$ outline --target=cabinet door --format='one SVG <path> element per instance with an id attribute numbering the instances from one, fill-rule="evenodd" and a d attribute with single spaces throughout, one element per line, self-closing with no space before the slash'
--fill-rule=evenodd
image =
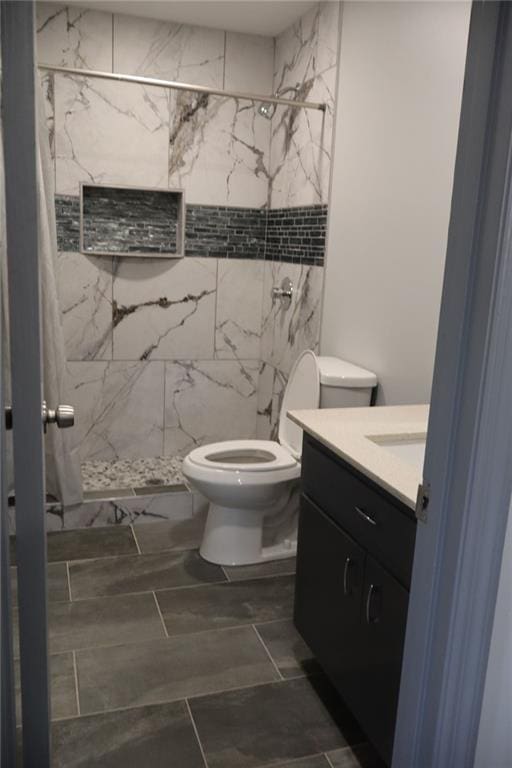
<path id="1" fill-rule="evenodd" d="M 408 593 L 389 572 L 382 568 L 371 556 L 367 555 L 364 581 L 363 602 L 363 614 L 361 618 L 361 651 L 357 658 L 360 665 L 358 671 L 360 683 L 356 698 L 351 701 L 354 713 L 371 741 L 389 765 L 391 760 L 400 682 L 401 668 L 406 626 L 408 602 Z"/>
<path id="2" fill-rule="evenodd" d="M 299 522 L 296 587 L 294 619 L 297 628 L 336 687 L 350 706 L 350 688 L 354 679 L 354 655 L 360 653 L 357 637 L 360 630 L 364 561 L 365 557 L 363 550 L 344 533 L 335 523 L 307 498 L 302 495 Z"/>

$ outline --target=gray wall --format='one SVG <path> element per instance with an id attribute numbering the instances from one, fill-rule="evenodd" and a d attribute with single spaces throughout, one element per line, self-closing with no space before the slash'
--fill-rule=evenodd
<path id="1" fill-rule="evenodd" d="M 470 8 L 468 3 L 349 2 L 344 4 L 337 99 L 338 103 L 321 342 L 321 353 L 338 355 L 377 372 L 380 383 L 379 403 L 388 404 L 424 402 L 429 400 L 443 275 Z"/>

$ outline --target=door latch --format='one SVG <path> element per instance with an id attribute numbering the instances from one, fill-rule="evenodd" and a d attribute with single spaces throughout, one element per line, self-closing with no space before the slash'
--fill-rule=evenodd
<path id="1" fill-rule="evenodd" d="M 59 429 L 68 428 L 74 426 L 74 410 L 73 406 L 61 404 L 54 409 L 48 409 L 46 401 L 43 401 L 42 406 L 42 418 L 43 428 L 46 433 L 47 424 L 56 424 Z"/>
<path id="2" fill-rule="evenodd" d="M 418 486 L 418 490 L 415 511 L 415 515 L 418 520 L 424 523 L 428 522 L 428 507 L 430 499 L 430 484 L 423 482 Z"/>
<path id="3" fill-rule="evenodd" d="M 68 428 L 74 426 L 74 410 L 73 406 L 65 405 L 59 405 L 54 409 L 49 409 L 45 401 L 42 402 L 42 421 L 44 432 L 46 432 L 47 426 L 49 424 L 55 423 L 58 428 Z M 12 430 L 13 426 L 13 414 L 11 406 L 6 406 L 4 410 L 5 416 L 5 430 Z"/>

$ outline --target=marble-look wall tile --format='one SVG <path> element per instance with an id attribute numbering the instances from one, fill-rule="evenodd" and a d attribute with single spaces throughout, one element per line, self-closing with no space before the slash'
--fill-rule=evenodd
<path id="1" fill-rule="evenodd" d="M 261 362 L 258 386 L 258 396 L 256 437 L 259 439 L 269 440 L 277 440 L 278 432 L 279 418 L 284 391 L 286 384 L 286 380 L 283 374 L 276 368 L 270 364 Z"/>
<path id="2" fill-rule="evenodd" d="M 232 259 L 218 259 L 218 274 L 215 341 L 215 354 L 216 358 L 254 359 L 259 360 L 260 356 L 264 262 Z"/>
<path id="3" fill-rule="evenodd" d="M 213 358 L 214 347 L 215 303 L 217 272 L 217 259 L 186 258 L 178 260 L 147 261 L 141 260 L 118 260 L 115 272 L 113 292 L 114 302 L 114 358 L 127 360 L 166 359 L 187 358 L 192 359 Z"/>
<path id="4" fill-rule="evenodd" d="M 226 37 L 225 68 L 225 75 L 224 88 L 232 90 L 250 92 L 265 95 L 272 94 L 273 78 L 274 50 L 274 38 L 255 35 L 227 32 Z"/>
<path id="5" fill-rule="evenodd" d="M 54 162 L 55 154 L 55 111 L 54 88 L 54 74 L 44 70 L 39 70 L 39 80 L 44 107 L 44 112 L 46 120 L 46 127 L 48 135 L 48 142 L 50 150 L 50 156 Z M 53 173 L 55 171 L 53 161 Z"/>
<path id="6" fill-rule="evenodd" d="M 185 189 L 187 202 L 196 204 L 259 207 L 265 206 L 268 200 L 270 123 L 259 115 L 252 102 L 226 98 L 176 91 L 171 93 L 170 104 L 169 186 Z"/>
<path id="7" fill-rule="evenodd" d="M 328 203 L 330 168 L 339 31 L 339 3 L 327 2 L 316 5 L 276 39 L 275 53 L 274 90 L 297 85 L 301 99 L 326 103 L 326 111 L 298 110 L 282 107 L 277 109 L 272 122 L 271 157 L 271 207 L 282 207 Z"/>
<path id="8" fill-rule="evenodd" d="M 290 277 L 294 268 L 293 265 L 277 262 L 266 261 L 264 267 L 261 338 L 261 358 L 263 362 L 273 364 L 273 350 L 274 328 L 277 314 L 280 309 L 280 302 L 273 299 L 272 294 L 273 287 L 280 287 L 282 281 L 284 277 Z"/>
<path id="9" fill-rule="evenodd" d="M 163 455 L 164 367 L 162 362 L 93 362 L 68 362 L 68 399 L 75 406 L 77 439 L 80 445 L 81 460 L 95 459 L 134 458 Z"/>
<path id="10" fill-rule="evenodd" d="M 254 437 L 256 428 L 257 387 L 259 364 L 255 361 L 178 361 L 166 364 L 165 445 L 165 455 L 184 454 L 199 445 L 224 440 Z"/>
<path id="11" fill-rule="evenodd" d="M 286 30 L 277 37 L 275 43 L 274 85 L 276 89 L 291 85 L 302 84 L 337 64 L 339 37 L 339 22 L 340 2 L 322 2 L 315 5 Z"/>
<path id="12" fill-rule="evenodd" d="M 262 360 L 278 369 L 286 378 L 295 360 L 301 352 L 307 349 L 318 350 L 323 282 L 323 267 L 274 262 L 265 264 L 265 272 L 263 306 L 262 351 Z M 280 301 L 272 302 L 270 295 L 271 285 L 280 285 L 283 277 L 288 277 L 293 283 L 293 295 L 290 307 L 285 310 Z"/>
<path id="13" fill-rule="evenodd" d="M 321 314 L 321 306 L 323 282 L 323 267 L 295 265 L 283 265 L 289 269 L 282 270 L 288 273 L 294 285 L 294 293 L 290 307 L 287 311 L 280 305 L 276 315 L 273 340 L 272 359 L 274 364 L 287 378 L 293 364 L 300 353 L 308 348 L 318 352 Z"/>
<path id="14" fill-rule="evenodd" d="M 282 107 L 278 108 L 272 122 L 271 163 L 272 174 L 271 189 L 271 204 L 273 208 L 324 204 L 328 203 L 330 178 L 334 113 L 334 99 L 337 67 L 333 67 L 305 83 L 301 89 L 301 96 L 308 100 L 326 103 L 325 112 L 314 110 L 298 110 Z"/>
<path id="15" fill-rule="evenodd" d="M 58 258 L 58 283 L 67 361 L 106 360 L 112 359 L 112 259 L 108 257 L 102 258 L 89 257 L 77 252 L 60 252 Z"/>
<path id="16" fill-rule="evenodd" d="M 56 66 L 66 66 L 75 68 L 96 69 L 102 71 L 112 71 L 112 14 L 94 10 L 48 2 L 36 2 L 37 55 L 39 62 Z"/>
<path id="17" fill-rule="evenodd" d="M 223 31 L 206 28 L 114 14 L 114 70 L 122 73 L 143 75 L 195 84 L 222 88 L 224 65 L 224 43 L 225 35 Z"/>
<path id="18" fill-rule="evenodd" d="M 118 498 L 101 501 L 87 501 L 82 504 L 64 509 L 48 509 L 46 517 L 47 525 L 47 530 L 57 530 L 107 526 L 112 525 L 125 525 L 142 524 L 169 520 L 178 521 L 190 519 L 193 514 L 193 500 L 192 493 L 185 491 L 181 493 L 160 494 L 128 498 Z"/>
<path id="19" fill-rule="evenodd" d="M 56 193 L 74 195 L 79 193 L 79 182 L 122 184 L 132 186 L 167 187 L 166 165 L 169 122 L 169 100 L 167 90 L 125 83 L 96 80 L 75 76 L 55 75 L 55 88 Z"/>

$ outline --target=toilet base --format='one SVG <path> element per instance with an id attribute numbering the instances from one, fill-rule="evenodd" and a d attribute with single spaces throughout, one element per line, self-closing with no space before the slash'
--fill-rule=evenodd
<path id="1" fill-rule="evenodd" d="M 199 552 L 203 559 L 218 565 L 231 566 L 247 565 L 291 557 L 296 554 L 296 540 L 287 539 L 281 544 L 262 548 L 263 519 L 266 514 L 266 510 L 251 510 L 225 507 L 211 503 L 209 509 L 204 533 Z"/>

